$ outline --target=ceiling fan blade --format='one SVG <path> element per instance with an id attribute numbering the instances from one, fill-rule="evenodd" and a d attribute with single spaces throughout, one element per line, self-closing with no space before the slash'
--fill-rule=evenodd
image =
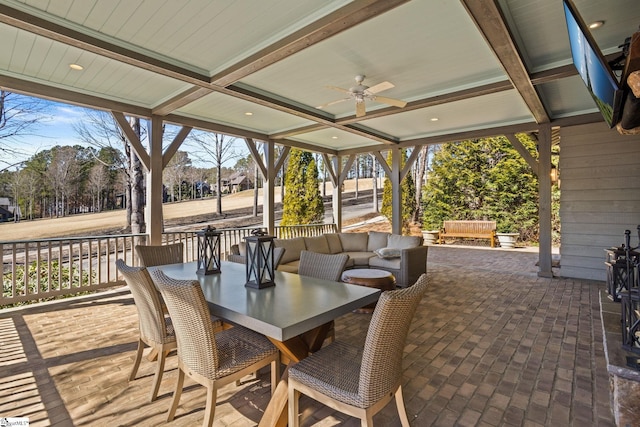
<path id="1" fill-rule="evenodd" d="M 326 86 L 326 88 L 334 90 L 345 93 L 349 94 L 351 92 L 347 89 L 346 89 L 334 86 Z"/>
<path id="2" fill-rule="evenodd" d="M 366 112 L 365 107 L 365 103 L 363 102 L 357 102 L 356 105 L 356 117 L 361 117 L 365 116 Z"/>
<path id="3" fill-rule="evenodd" d="M 321 109 L 339 103 L 349 100 L 351 98 L 342 98 L 344 99 L 340 99 L 329 102 L 316 107 L 316 108 Z"/>
<path id="4" fill-rule="evenodd" d="M 386 90 L 393 88 L 395 85 L 387 81 L 380 83 L 366 89 L 365 92 L 367 92 L 373 94 Z"/>
<path id="5" fill-rule="evenodd" d="M 380 96 L 375 96 L 375 101 L 402 108 L 406 106 L 408 102 L 400 100 L 397 99 Z"/>

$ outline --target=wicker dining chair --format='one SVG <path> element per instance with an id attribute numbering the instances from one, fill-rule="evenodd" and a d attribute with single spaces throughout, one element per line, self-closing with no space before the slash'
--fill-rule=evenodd
<path id="1" fill-rule="evenodd" d="M 307 251 L 301 251 L 298 272 L 299 275 L 307 276 L 334 281 L 340 281 L 342 273 L 344 270 L 349 257 L 347 254 L 326 254 Z"/>
<path id="2" fill-rule="evenodd" d="M 298 269 L 299 275 L 334 281 L 341 281 L 341 277 L 349 258 L 348 254 L 326 254 L 309 251 L 301 251 L 300 259 Z M 335 324 L 333 320 L 327 333 L 330 342 L 335 341 Z"/>
<path id="3" fill-rule="evenodd" d="M 182 242 L 163 245 L 136 245 L 135 249 L 142 266 L 148 267 L 162 265 L 180 263 L 184 262 L 183 254 L 184 250 L 184 246 Z"/>
<path id="4" fill-rule="evenodd" d="M 138 313 L 139 327 L 139 335 L 136 358 L 128 381 L 134 380 L 141 361 L 145 345 L 151 347 L 153 352 L 157 353 L 158 357 L 151 393 L 150 400 L 154 401 L 157 397 L 167 355 L 177 347 L 176 335 L 170 318 L 165 316 L 161 298 L 146 268 L 128 266 L 123 260 L 119 259 L 115 262 L 117 268 L 123 276 L 131 292 Z"/>
<path id="5" fill-rule="evenodd" d="M 304 394 L 336 410 L 361 419 L 361 425 L 371 427 L 373 415 L 380 411 L 395 397 L 399 417 L 403 427 L 410 427 L 404 404 L 401 387 L 403 350 L 411 321 L 428 284 L 427 275 L 423 274 L 413 286 L 404 289 L 383 292 L 377 304 L 368 329 L 364 348 L 338 341 L 332 343 L 294 365 L 289 366 L 288 392 L 289 396 L 289 427 L 299 426 L 299 394 Z"/>
<path id="6" fill-rule="evenodd" d="M 183 388 L 185 375 L 207 388 L 204 427 L 213 425 L 218 388 L 231 383 L 267 365 L 271 365 L 271 388 L 272 394 L 279 380 L 279 351 L 266 337 L 243 327 L 237 326 L 215 333 L 209 320 L 209 309 L 198 281 L 179 280 L 168 277 L 161 271 L 154 271 L 150 274 L 164 298 L 175 327 L 178 347 L 178 378 L 172 402 L 168 414 L 168 421 L 173 421 Z"/>

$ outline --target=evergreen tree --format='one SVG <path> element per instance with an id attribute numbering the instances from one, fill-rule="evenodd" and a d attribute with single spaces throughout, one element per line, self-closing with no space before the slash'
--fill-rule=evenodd
<path id="1" fill-rule="evenodd" d="M 285 176 L 285 184 L 286 190 L 283 202 L 283 214 L 281 222 L 282 225 L 291 225 L 319 223 L 323 222 L 324 212 L 323 201 L 320 194 L 317 165 L 311 153 L 297 149 L 292 149 L 289 154 L 289 158 Z"/>
<path id="2" fill-rule="evenodd" d="M 401 198 L 403 231 L 408 231 L 408 226 L 413 216 L 416 209 L 415 202 L 415 184 L 411 174 L 407 174 L 400 184 Z M 389 177 L 386 177 L 383 184 L 383 192 L 381 214 L 391 221 L 392 219 L 392 186 Z M 407 158 L 406 149 L 401 149 L 401 168 L 404 168 Z M 390 166 L 392 162 L 392 153 L 390 150 L 387 156 L 387 162 Z"/>
<path id="3" fill-rule="evenodd" d="M 505 137 L 496 137 L 445 144 L 434 154 L 428 179 L 423 189 L 423 229 L 437 229 L 441 227 L 444 220 L 496 220 L 498 232 L 520 232 L 530 236 L 537 235 L 538 201 L 538 179 L 526 162 Z M 520 134 L 519 139 L 531 153 L 535 155 L 535 142 L 526 136 Z"/>

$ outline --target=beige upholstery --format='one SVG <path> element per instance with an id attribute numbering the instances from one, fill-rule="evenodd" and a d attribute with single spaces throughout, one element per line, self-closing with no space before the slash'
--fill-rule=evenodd
<path id="1" fill-rule="evenodd" d="M 402 426 L 410 427 L 403 401 L 401 384 L 402 378 L 402 362 L 403 350 L 411 321 L 428 284 L 427 275 L 423 274 L 414 285 L 404 289 L 384 292 L 379 299 L 373 314 L 363 349 L 354 345 L 337 341 L 328 345 L 299 362 L 289 367 L 289 427 L 299 426 L 299 394 L 304 394 L 334 409 L 354 417 L 361 418 L 361 426 L 373 426 L 372 416 L 381 410 L 395 397 L 398 413 Z"/>
<path id="2" fill-rule="evenodd" d="M 145 344 L 158 353 L 158 359 L 151 392 L 150 401 L 155 400 L 157 396 L 166 358 L 169 352 L 177 347 L 176 338 L 171 320 L 164 315 L 161 299 L 150 276 L 145 267 L 131 267 L 125 264 L 123 260 L 116 260 L 116 266 L 123 276 L 133 296 L 139 319 L 139 335 L 136 357 L 129 379 L 130 381 L 134 380 L 142 357 Z"/>
<path id="3" fill-rule="evenodd" d="M 304 276 L 308 276 L 327 280 L 340 281 L 342 273 L 349 258 L 348 254 L 326 254 L 313 252 L 304 250 L 300 253 L 300 261 L 298 269 L 298 274 Z"/>
<path id="4" fill-rule="evenodd" d="M 204 426 L 213 426 L 218 388 L 233 382 L 270 364 L 271 368 L 271 385 L 272 394 L 279 379 L 279 350 L 264 336 L 242 327 L 238 326 L 215 333 L 209 318 L 209 309 L 198 281 L 171 279 L 161 271 L 153 271 L 152 276 L 164 299 L 174 324 L 177 338 L 178 358 L 178 378 L 172 402 L 168 414 L 168 421 L 173 421 L 182 391 L 185 375 L 207 388 L 207 395 Z"/>
<path id="5" fill-rule="evenodd" d="M 175 244 L 161 245 L 136 245 L 135 249 L 142 266 L 148 267 L 162 265 L 180 263 L 184 262 L 183 254 L 184 248 L 183 243 L 173 243 Z"/>
<path id="6" fill-rule="evenodd" d="M 242 263 L 243 265 L 246 261 L 246 250 L 240 249 L 246 246 L 244 242 L 239 243 L 239 244 L 231 246 L 231 252 L 228 256 L 227 260 L 231 262 Z M 277 268 L 281 262 L 286 249 L 281 247 L 274 247 L 273 251 L 274 257 L 274 268 Z"/>

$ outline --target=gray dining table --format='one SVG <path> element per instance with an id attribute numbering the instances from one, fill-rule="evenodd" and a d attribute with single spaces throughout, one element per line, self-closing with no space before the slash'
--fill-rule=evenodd
<path id="1" fill-rule="evenodd" d="M 298 362 L 320 348 L 334 319 L 378 300 L 380 293 L 379 289 L 320 279 L 279 271 L 275 272 L 275 286 L 262 289 L 245 287 L 246 275 L 244 264 L 221 261 L 221 274 L 198 275 L 196 262 L 149 267 L 150 271 L 161 270 L 169 277 L 184 280 L 197 280 L 200 284 L 211 313 L 233 324 L 242 326 L 265 335 L 279 348 L 285 362 Z M 277 426 L 286 425 L 287 407 L 287 370 L 284 374 L 258 426 Z"/>

